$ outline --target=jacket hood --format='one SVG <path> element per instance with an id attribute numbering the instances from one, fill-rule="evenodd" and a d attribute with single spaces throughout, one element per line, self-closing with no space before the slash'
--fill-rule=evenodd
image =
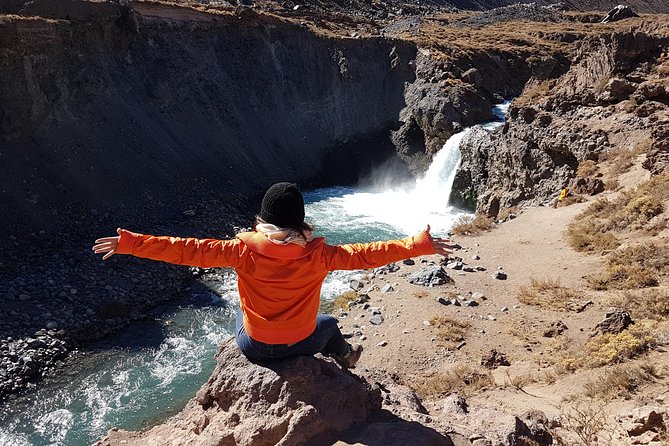
<path id="1" fill-rule="evenodd" d="M 268 239 L 264 234 L 257 232 L 246 232 L 237 234 L 236 238 L 240 239 L 247 246 L 254 252 L 269 257 L 283 259 L 297 259 L 305 257 L 311 254 L 317 248 L 324 244 L 325 239 L 322 237 L 316 237 L 304 247 L 294 244 L 288 244 L 282 245 L 274 243 Z"/>

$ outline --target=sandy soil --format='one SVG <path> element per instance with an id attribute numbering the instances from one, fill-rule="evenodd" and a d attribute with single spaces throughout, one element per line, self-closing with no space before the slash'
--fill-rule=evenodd
<path id="1" fill-rule="evenodd" d="M 453 238 L 464 247 L 456 254 L 468 265 L 485 267 L 487 271 L 475 272 L 448 271 L 455 283 L 429 288 L 408 284 L 408 275 L 424 267 L 426 261 L 440 262 L 436 256 L 422 258 L 410 266 L 401 264 L 398 272 L 369 279 L 381 289 L 389 282 L 395 290 L 386 294 L 378 290 L 370 292 L 369 308 L 355 305 L 341 321 L 343 331 L 354 335 L 350 342 L 360 342 L 366 348 L 357 370 L 362 375 L 373 373 L 373 369 L 384 368 L 403 378 L 406 385 L 413 386 L 430 376 L 463 365 L 479 368 L 482 357 L 493 349 L 506 355 L 511 364 L 492 370 L 494 384 L 478 390 L 463 390 L 469 402 L 497 408 L 516 415 L 537 409 L 554 418 L 570 406 L 564 399 L 582 393 L 584 384 L 604 372 L 607 368 L 563 374 L 555 369 L 553 360 L 567 348 L 584 344 L 608 308 L 602 295 L 587 289 L 584 277 L 600 269 L 601 257 L 578 253 L 569 247 L 564 230 L 589 203 L 582 203 L 556 209 L 544 207 L 526 209 L 515 219 L 499 225 L 481 236 Z M 517 298 L 519 288 L 530 284 L 531 279 L 559 279 L 564 286 L 579 291 L 579 300 L 594 302 L 581 312 L 555 311 L 541 307 L 521 304 Z M 615 425 L 615 415 L 648 402 L 665 405 L 669 388 L 665 382 L 650 383 L 636 394 L 634 400 L 609 402 L 607 409 L 611 424 Z M 448 348 L 438 340 L 429 321 L 437 315 L 471 323 L 460 348 Z M 461 301 L 477 290 L 487 297 L 474 307 L 442 305 L 437 298 L 459 295 Z M 569 329 L 557 338 L 544 338 L 543 333 L 551 323 L 561 320 Z M 669 364 L 669 353 L 655 352 L 645 359 L 661 367 Z M 432 415 L 438 413 L 441 395 L 432 395 L 423 402 Z M 377 326 L 368 323 L 374 306 L 381 310 L 385 322 Z M 491 274 L 500 268 L 509 275 L 506 281 L 493 278 Z M 617 437 L 609 440 L 611 444 L 629 444 L 629 440 Z"/>

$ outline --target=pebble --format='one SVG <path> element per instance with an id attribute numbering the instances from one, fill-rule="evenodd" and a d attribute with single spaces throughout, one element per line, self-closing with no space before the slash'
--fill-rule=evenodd
<path id="1" fill-rule="evenodd" d="M 379 347 L 384 347 L 388 345 L 388 342 L 385 340 L 382 341 L 376 344 Z"/>
<path id="2" fill-rule="evenodd" d="M 507 275 L 505 272 L 501 271 L 496 271 L 496 272 L 492 274 L 492 276 L 494 279 L 501 280 L 505 280 L 507 279 Z"/>
<path id="3" fill-rule="evenodd" d="M 391 284 L 386 284 L 381 290 L 382 293 L 387 293 L 395 291 Z"/>
<path id="4" fill-rule="evenodd" d="M 508 307 L 502 307 L 500 311 L 503 312 L 507 312 L 509 311 Z"/>
<path id="5" fill-rule="evenodd" d="M 485 300 L 487 299 L 484 293 L 477 291 L 476 292 L 472 292 L 471 297 L 472 299 L 481 300 Z"/>
<path id="6" fill-rule="evenodd" d="M 437 302 L 443 305 L 450 305 L 451 303 L 451 302 L 443 297 L 438 297 L 437 300 Z"/>
<path id="7" fill-rule="evenodd" d="M 472 259 L 475 260 L 480 260 L 480 256 L 476 254 L 477 255 L 472 256 Z"/>
<path id="8" fill-rule="evenodd" d="M 384 321 L 384 317 L 379 314 L 374 314 L 369 320 L 371 324 L 375 325 L 379 325 L 383 323 Z"/>
<path id="9" fill-rule="evenodd" d="M 488 320 L 492 321 L 496 321 L 497 320 L 495 316 L 491 315 L 489 315 L 487 316 Z"/>
<path id="10" fill-rule="evenodd" d="M 355 291 L 358 291 L 362 289 L 364 285 L 362 282 L 356 279 L 353 279 L 349 281 L 349 287 Z"/>

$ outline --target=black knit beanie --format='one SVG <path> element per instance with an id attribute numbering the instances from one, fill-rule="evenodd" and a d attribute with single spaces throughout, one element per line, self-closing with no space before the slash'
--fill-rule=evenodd
<path id="1" fill-rule="evenodd" d="M 304 221 L 305 214 L 303 197 L 296 184 L 284 182 L 274 184 L 269 188 L 263 198 L 259 217 L 266 222 L 284 228 L 299 228 Z"/>

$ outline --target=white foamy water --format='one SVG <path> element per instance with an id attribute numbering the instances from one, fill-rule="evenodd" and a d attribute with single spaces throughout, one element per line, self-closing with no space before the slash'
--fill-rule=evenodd
<path id="1" fill-rule="evenodd" d="M 451 137 L 434 157 L 432 162 L 425 174 L 414 182 L 378 189 L 362 190 L 351 188 L 333 188 L 314 191 L 306 194 L 307 204 L 307 215 L 316 223 L 319 234 L 323 231 L 328 239 L 336 243 L 356 241 L 368 241 L 413 234 L 423 229 L 429 224 L 434 235 L 446 235 L 460 216 L 468 214 L 468 212 L 454 207 L 449 202 L 453 182 L 461 161 L 459 146 L 462 140 L 472 129 L 468 128 Z M 501 120 L 483 124 L 483 129 L 492 130 L 503 124 L 503 120 L 511 101 L 507 101 L 494 107 L 493 114 Z"/>

